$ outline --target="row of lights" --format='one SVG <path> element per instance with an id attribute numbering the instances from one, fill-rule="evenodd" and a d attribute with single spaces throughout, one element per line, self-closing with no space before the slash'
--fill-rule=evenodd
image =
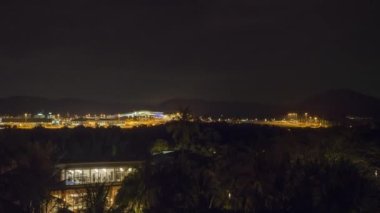
<path id="1" fill-rule="evenodd" d="M 126 171 L 131 172 L 134 170 L 132 168 L 127 168 L 129 169 Z M 77 170 L 79 169 L 75 170 L 75 172 L 80 173 L 82 173 L 82 170 Z M 119 171 L 123 172 L 124 170 L 125 169 L 120 167 L 119 170 Z M 96 173 L 100 171 L 98 169 L 94 169 L 94 173 L 95 171 Z M 101 170 L 104 172 L 106 172 L 106 169 L 104 168 Z M 71 170 L 67 170 L 71 173 L 74 171 Z"/>

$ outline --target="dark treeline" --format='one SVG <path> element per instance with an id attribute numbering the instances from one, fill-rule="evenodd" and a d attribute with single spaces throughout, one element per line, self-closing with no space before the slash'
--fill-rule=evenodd
<path id="1" fill-rule="evenodd" d="M 55 179 L 54 164 L 64 162 L 140 160 L 145 160 L 144 166 L 124 181 L 110 212 L 207 212 L 351 212 L 379 212 L 380 188 L 379 183 L 380 177 L 374 173 L 380 173 L 380 129 L 356 128 L 299 129 L 291 129 L 248 125 L 204 124 L 189 122 L 185 119 L 162 126 L 146 127 L 124 130 L 118 128 L 98 129 L 85 128 L 50 130 L 39 128 L 31 130 L 7 129 L 0 131 L 0 192 L 0 210 L 16 208 L 28 212 L 38 212 L 42 203 L 49 202 L 48 192 Z M 94 204 L 90 212 L 105 212 L 104 207 Z"/>
<path id="2" fill-rule="evenodd" d="M 218 125 L 206 126 L 184 121 L 169 125 L 168 131 L 172 134 L 172 141 L 157 140 L 152 150 L 156 152 L 167 149 L 175 152 L 163 155 L 157 154 L 148 160 L 144 167 L 135 176 L 125 180 L 117 199 L 118 206 L 133 212 L 141 210 L 151 212 L 189 212 L 209 211 L 218 212 L 375 212 L 379 211 L 379 180 L 377 176 L 379 165 L 380 148 L 379 144 L 380 134 L 378 130 L 337 128 L 333 129 L 285 129 L 266 127 L 254 127 L 247 125 Z"/>
<path id="3" fill-rule="evenodd" d="M 149 148 L 154 141 L 158 138 L 165 138 L 169 137 L 164 126 L 146 128 L 137 128 L 129 130 L 123 130 L 119 128 L 96 128 L 98 129 L 80 127 L 73 129 L 64 129 L 52 130 L 41 128 L 36 128 L 32 130 L 6 129 L 0 132 L 0 141 L 10 146 L 21 146 L 26 143 L 34 143 L 53 146 L 55 154 L 54 159 L 59 162 L 75 162 L 98 161 L 138 160 L 146 159 L 150 155 Z"/>

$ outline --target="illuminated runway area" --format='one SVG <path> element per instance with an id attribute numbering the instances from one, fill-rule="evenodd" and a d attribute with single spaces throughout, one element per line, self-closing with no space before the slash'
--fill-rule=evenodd
<path id="1" fill-rule="evenodd" d="M 28 117 L 3 118 L 0 123 L 0 127 L 5 128 L 32 129 L 39 127 L 50 129 L 73 128 L 81 126 L 88 128 L 105 128 L 118 127 L 124 129 L 139 127 L 147 127 L 161 125 L 179 119 L 179 113 L 168 114 L 164 114 L 160 112 L 140 111 L 130 113 L 111 115 L 91 115 L 67 117 L 63 118 L 59 116 L 52 115 L 51 118 L 26 118 Z M 200 117 L 199 121 L 205 123 L 213 123 L 224 122 L 232 124 L 242 124 L 244 123 L 260 125 L 274 126 L 286 128 L 327 128 L 331 126 L 330 122 L 327 121 L 316 116 L 310 116 L 307 112 L 300 116 L 296 113 L 288 113 L 284 118 L 278 119 L 274 118 L 258 120 L 246 118 L 242 119 L 222 118 Z"/>
<path id="2" fill-rule="evenodd" d="M 57 124 L 29 123 L 3 123 L 2 125 L 6 127 L 12 128 L 25 129 L 31 129 L 39 127 L 49 129 L 74 128 L 80 126 L 82 126 L 90 128 L 98 128 L 105 127 L 103 128 L 115 127 L 126 128 L 124 129 L 145 126 L 154 126 L 161 125 L 166 123 L 171 120 L 142 120 L 140 121 L 127 121 L 122 123 L 116 124 L 108 124 L 103 122 L 100 124 L 96 122 L 87 122 L 79 125 L 69 124 L 64 125 L 62 124 Z"/>
<path id="3" fill-rule="evenodd" d="M 263 125 L 276 126 L 280 127 L 295 128 L 327 128 L 331 126 L 327 124 L 319 122 L 310 122 L 292 121 L 255 121 L 254 124 Z"/>

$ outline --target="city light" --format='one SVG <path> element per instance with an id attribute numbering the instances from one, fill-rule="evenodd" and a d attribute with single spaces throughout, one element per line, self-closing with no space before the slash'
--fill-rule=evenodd
<path id="1" fill-rule="evenodd" d="M 136 112 L 112 114 L 111 115 L 103 114 L 87 114 L 83 116 L 74 115 L 70 116 L 62 116 L 59 114 L 48 113 L 48 114 L 39 113 L 33 116 L 30 114 L 26 113 L 21 116 L 16 116 L 12 117 L 6 116 L 0 117 L 0 128 L 7 128 L 32 129 L 37 127 L 41 127 L 49 129 L 72 128 L 80 126 L 91 128 L 102 128 L 117 127 L 125 129 L 139 127 L 151 127 L 165 124 L 172 121 L 178 120 L 178 113 L 166 114 L 162 112 L 142 111 L 134 111 Z M 236 124 L 246 123 L 251 124 L 276 126 L 280 127 L 309 128 L 325 128 L 330 126 L 329 122 L 315 115 L 312 116 L 308 113 L 304 113 L 304 116 L 298 116 L 298 112 L 291 112 L 282 117 L 276 117 L 260 119 L 256 118 L 232 118 L 220 116 L 221 117 L 200 116 L 198 120 L 205 123 L 212 123 L 216 122 Z"/>

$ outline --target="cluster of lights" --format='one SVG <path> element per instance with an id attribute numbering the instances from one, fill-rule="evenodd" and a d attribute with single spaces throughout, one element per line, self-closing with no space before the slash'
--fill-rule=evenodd
<path id="1" fill-rule="evenodd" d="M 165 114 L 162 112 L 139 111 L 129 113 L 109 115 L 103 114 L 98 115 L 92 114 L 87 114 L 83 116 L 73 115 L 62 116 L 59 114 L 54 114 L 50 112 L 48 114 L 38 113 L 34 115 L 26 113 L 20 116 L 0 116 L 0 128 L 10 127 L 28 129 L 34 128 L 40 126 L 46 128 L 50 128 L 54 129 L 66 127 L 69 128 L 73 128 L 77 126 L 94 127 L 111 127 L 116 126 L 122 128 L 130 128 L 140 126 L 153 126 L 160 125 L 175 119 L 175 114 Z"/>

